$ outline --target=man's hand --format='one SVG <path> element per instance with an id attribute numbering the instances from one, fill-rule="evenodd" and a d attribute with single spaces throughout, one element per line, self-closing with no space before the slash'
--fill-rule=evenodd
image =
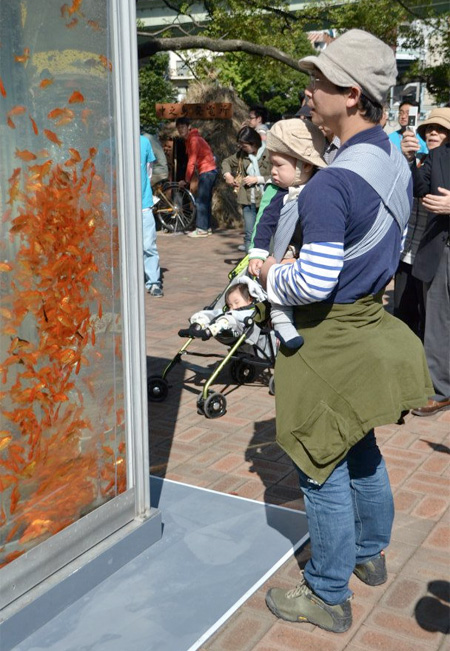
<path id="1" fill-rule="evenodd" d="M 254 276 L 259 276 L 261 267 L 263 266 L 263 260 L 259 259 L 253 259 L 249 261 L 248 268 L 249 273 Z"/>
<path id="2" fill-rule="evenodd" d="M 401 143 L 401 148 L 402 152 L 409 161 L 413 161 L 417 152 L 420 148 L 419 142 L 415 134 L 410 130 L 406 130 L 403 135 Z"/>
<path id="3" fill-rule="evenodd" d="M 251 186 L 256 184 L 258 180 L 259 179 L 255 176 L 246 176 L 243 180 L 244 185 L 247 186 Z"/>
<path id="4" fill-rule="evenodd" d="M 260 270 L 259 279 L 260 283 L 265 290 L 267 287 L 267 276 L 270 269 L 275 263 L 276 265 L 276 260 L 273 256 L 269 256 L 263 264 Z"/>
<path id="5" fill-rule="evenodd" d="M 435 214 L 450 215 L 450 190 L 440 187 L 438 187 L 439 195 L 426 194 L 422 201 L 422 202 L 427 211 L 431 212 Z"/>
<path id="6" fill-rule="evenodd" d="M 179 187 L 184 188 L 188 185 L 186 181 L 184 180 L 180 180 L 178 183 Z"/>

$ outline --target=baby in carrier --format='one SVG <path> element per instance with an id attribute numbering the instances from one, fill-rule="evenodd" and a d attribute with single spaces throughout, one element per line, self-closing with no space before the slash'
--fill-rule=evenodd
<path id="1" fill-rule="evenodd" d="M 317 170 L 327 166 L 322 157 L 326 143 L 324 136 L 318 128 L 308 120 L 304 121 L 297 118 L 276 122 L 267 134 L 266 144 L 272 165 L 271 184 L 265 189 L 265 198 L 269 197 L 269 204 L 262 200 L 263 210 L 258 214 L 259 219 L 256 224 L 249 254 L 250 259 L 248 269 L 250 274 L 257 277 L 264 261 L 268 257 L 272 239 L 274 236 L 274 247 L 273 254 L 278 263 L 292 263 L 297 258 L 301 243 L 301 234 L 298 210 L 298 197 L 306 183 Z M 271 304 L 271 321 L 277 337 L 287 348 L 298 349 L 303 343 L 303 338 L 298 333 L 294 324 L 292 307 Z"/>

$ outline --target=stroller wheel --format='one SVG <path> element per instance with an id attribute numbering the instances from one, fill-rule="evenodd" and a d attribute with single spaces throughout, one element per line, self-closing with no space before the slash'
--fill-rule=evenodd
<path id="1" fill-rule="evenodd" d="M 269 384 L 269 394 L 271 395 L 275 395 L 275 379 L 273 375 L 270 377 Z"/>
<path id="2" fill-rule="evenodd" d="M 159 376 L 150 376 L 147 381 L 147 392 L 148 400 L 154 402 L 163 402 L 167 398 L 169 390 L 169 386 L 166 380 Z"/>
<path id="3" fill-rule="evenodd" d="M 226 413 L 226 397 L 219 393 L 214 393 L 205 400 L 203 407 L 203 411 L 206 417 L 211 419 L 214 418 L 218 418 L 222 416 Z"/>
<path id="4" fill-rule="evenodd" d="M 232 362 L 230 367 L 230 371 L 233 381 L 238 384 L 242 384 L 249 383 L 253 382 L 256 376 L 256 370 L 255 366 L 240 360 L 236 360 Z"/>

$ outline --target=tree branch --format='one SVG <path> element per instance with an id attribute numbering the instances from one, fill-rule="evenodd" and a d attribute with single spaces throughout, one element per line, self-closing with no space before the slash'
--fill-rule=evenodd
<path id="1" fill-rule="evenodd" d="M 216 52 L 237 52 L 239 51 L 258 56 L 267 56 L 281 62 L 290 67 L 300 72 L 304 72 L 300 68 L 297 60 L 292 58 L 282 51 L 270 46 L 264 46 L 239 39 L 219 40 L 201 36 L 185 36 L 159 39 L 150 37 L 146 42 L 141 44 L 138 48 L 138 57 L 141 59 L 154 55 L 158 52 L 194 49 L 204 49 Z"/>

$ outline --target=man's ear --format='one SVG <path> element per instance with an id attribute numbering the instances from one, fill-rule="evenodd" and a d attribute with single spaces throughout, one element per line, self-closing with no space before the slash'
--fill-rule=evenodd
<path id="1" fill-rule="evenodd" d="M 347 108 L 353 108 L 358 106 L 362 92 L 360 88 L 355 86 L 356 87 L 350 87 L 349 91 L 348 92 L 347 100 L 346 104 Z"/>

